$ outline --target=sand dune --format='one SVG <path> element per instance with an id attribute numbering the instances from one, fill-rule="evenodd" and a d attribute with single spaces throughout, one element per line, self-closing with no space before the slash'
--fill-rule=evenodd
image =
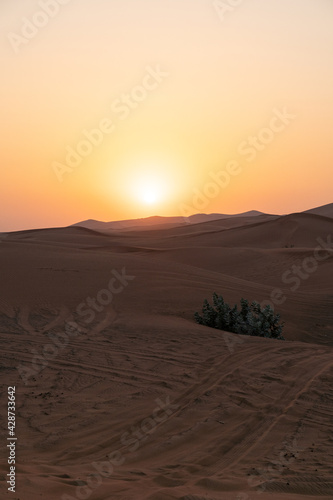
<path id="1" fill-rule="evenodd" d="M 333 254 L 321 262 L 301 280 L 296 291 L 283 278 L 284 273 L 314 257 L 319 238 L 327 242 L 333 233 L 333 221 L 326 217 L 309 214 L 295 214 L 288 216 L 253 216 L 213 221 L 181 227 L 128 232 L 98 231 L 75 227 L 11 233 L 0 242 L 0 260 L 3 268 L 0 292 L 1 369 L 3 384 L 17 386 L 18 476 L 16 498 L 30 500 L 38 498 L 59 499 L 65 494 L 72 498 L 139 500 L 307 500 L 333 497 L 332 465 L 333 365 Z M 286 300 L 277 307 L 286 323 L 284 332 L 287 342 L 233 335 L 194 324 L 193 314 L 214 291 L 222 293 L 229 302 L 238 302 L 242 296 L 260 301 L 269 300 L 275 287 L 281 288 Z M 90 312 L 89 298 L 105 300 L 98 311 Z M 3 490 L 8 466 L 5 453 L 0 467 Z M 69 322 L 76 320 L 82 332 L 70 336 Z M 113 279 L 116 289 L 109 303 L 105 291 Z"/>
<path id="2" fill-rule="evenodd" d="M 164 229 L 188 226 L 217 221 L 222 222 L 228 221 L 232 223 L 232 219 L 251 220 L 258 217 L 262 220 L 277 217 L 279 216 L 270 215 L 256 210 L 253 210 L 238 214 L 223 214 L 219 213 L 205 214 L 197 214 L 186 217 L 178 216 L 168 217 L 154 216 L 145 218 L 105 222 L 92 219 L 81 221 L 70 227 L 83 227 L 94 230 L 101 231 L 111 230 L 120 232 L 127 231 L 145 230 L 146 229 L 153 230 Z M 326 217 L 333 218 L 333 203 L 307 210 L 302 213 L 307 214 L 320 215 Z"/>
<path id="3" fill-rule="evenodd" d="M 320 215 L 328 217 L 333 218 L 333 203 L 329 204 L 327 204 L 322 206 L 311 209 L 306 211 L 305 213 L 311 213 L 315 215 Z"/>
<path id="4" fill-rule="evenodd" d="M 173 216 L 169 217 L 155 216 L 145 218 L 116 221 L 104 222 L 91 219 L 79 222 L 70 227 L 75 227 L 77 226 L 95 230 L 109 230 L 122 231 L 142 229 L 155 229 L 171 227 L 177 227 L 201 223 L 223 219 L 229 219 L 243 217 L 252 217 L 264 215 L 263 213 L 255 210 L 250 211 L 239 214 L 221 214 L 217 213 L 209 214 L 197 214 L 186 217 L 182 216 Z"/>
<path id="5" fill-rule="evenodd" d="M 201 232 L 187 241 L 189 245 L 212 247 L 220 246 L 218 247 L 273 248 L 302 247 L 315 247 L 317 244 L 317 238 L 323 235 L 330 234 L 332 229 L 332 221 L 330 218 L 309 214 L 294 214 L 280 217 L 273 216 L 257 222 L 257 218 L 248 220 L 248 227 L 240 226 L 236 227 L 226 226 L 224 221 L 215 221 L 210 235 Z M 222 229 L 217 228 L 219 222 L 222 222 Z M 234 224 L 237 219 L 233 219 Z M 179 229 L 178 234 L 182 234 Z M 187 242 L 184 238 L 182 241 Z"/>

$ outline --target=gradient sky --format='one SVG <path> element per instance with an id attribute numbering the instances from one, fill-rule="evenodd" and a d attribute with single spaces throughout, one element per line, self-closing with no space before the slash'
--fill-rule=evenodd
<path id="1" fill-rule="evenodd" d="M 56 0 L 1 0 L 0 11 L 2 73 L 0 83 L 2 100 L 1 135 L 0 231 L 68 225 L 84 219 L 114 220 L 160 215 L 184 215 L 201 212 L 235 213 L 255 209 L 271 213 L 287 213 L 333 202 L 332 94 L 333 80 L 333 0 L 245 0 L 223 12 L 223 6 L 234 2 L 221 1 L 219 9 L 212 0 L 60 0 L 64 5 L 55 4 Z M 95 129 L 104 126 L 101 144 L 88 147 L 92 150 L 75 168 L 66 163 L 67 149 L 76 150 L 85 138 L 84 131 Z M 229 168 L 229 181 L 212 184 L 211 171 L 223 179 Z M 154 80 L 148 73 L 159 67 L 165 75 Z M 55 161 L 67 168 L 63 175 L 55 175 Z M 45 14 L 40 5 L 49 3 L 53 18 Z M 283 112 L 293 116 L 283 121 L 273 118 Z M 254 147 L 247 144 L 251 137 L 261 137 Z M 28 27 L 26 19 L 42 26 Z"/>

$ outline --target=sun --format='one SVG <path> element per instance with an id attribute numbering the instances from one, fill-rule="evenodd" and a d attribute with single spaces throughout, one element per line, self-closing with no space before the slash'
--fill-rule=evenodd
<path id="1" fill-rule="evenodd" d="M 161 181 L 153 180 L 155 181 L 149 180 L 144 180 L 138 183 L 138 188 L 137 193 L 138 197 L 144 204 L 151 205 L 155 204 L 163 200 L 163 185 Z"/>
<path id="2" fill-rule="evenodd" d="M 138 202 L 145 205 L 156 205 L 162 203 L 165 199 L 167 195 L 168 189 L 167 183 L 165 177 L 159 173 L 155 171 L 139 175 L 134 184 L 134 188 L 135 196 Z"/>
<path id="3" fill-rule="evenodd" d="M 157 194 L 152 188 L 148 187 L 142 192 L 142 200 L 145 204 L 150 205 L 155 204 L 158 200 L 158 196 Z"/>
<path id="4" fill-rule="evenodd" d="M 115 196 L 123 203 L 126 203 L 126 208 L 136 212 L 138 214 L 159 214 L 170 210 L 170 207 L 177 203 L 182 184 L 184 180 L 181 174 L 181 164 L 179 159 L 170 155 L 156 155 L 142 154 L 134 155 L 133 153 L 128 157 L 120 161 L 116 172 L 112 171 L 112 183 L 116 188 Z"/>

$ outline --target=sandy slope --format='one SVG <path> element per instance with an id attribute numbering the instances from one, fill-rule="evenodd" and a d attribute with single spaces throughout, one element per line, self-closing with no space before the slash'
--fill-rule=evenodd
<path id="1" fill-rule="evenodd" d="M 133 219 L 117 221 L 104 222 L 90 219 L 73 224 L 71 227 L 83 227 L 94 230 L 105 230 L 122 231 L 142 229 L 162 229 L 174 227 L 184 226 L 188 224 L 195 224 L 213 221 L 218 219 L 241 218 L 260 216 L 264 215 L 263 213 L 253 210 L 254 211 L 245 212 L 241 214 L 234 214 L 230 215 L 217 213 L 213 214 L 196 214 L 188 217 L 180 216 L 163 217 L 159 216 L 155 216 L 139 219 Z M 320 215 L 326 215 L 321 213 Z"/>
<path id="2" fill-rule="evenodd" d="M 32 231 L 9 234 L 0 244 L 1 279 L 0 298 L 1 371 L 3 384 L 17 386 L 18 481 L 16 494 L 6 494 L 6 450 L 1 446 L 1 497 L 28 500 L 39 498 L 58 499 L 68 493 L 69 498 L 163 500 L 251 500 L 295 500 L 333 497 L 332 465 L 333 367 L 333 255 L 318 264 L 318 269 L 301 282 L 296 292 L 282 280 L 283 273 L 312 256 L 319 237 L 325 240 L 333 233 L 333 222 L 325 217 L 297 214 L 288 217 L 246 220 L 214 221 L 189 227 L 118 234 L 106 234 L 78 228 Z M 216 290 L 232 303 L 243 296 L 261 301 L 268 299 L 275 286 L 282 289 L 287 300 L 278 308 L 286 322 L 284 334 L 287 342 L 237 336 L 195 325 L 192 313 L 200 308 L 203 300 Z M 89 297 L 94 298 L 124 266 L 129 277 L 127 285 L 88 322 L 89 314 L 79 316 L 75 309 Z M 64 341 L 63 334 L 71 313 L 81 326 L 81 333 Z M 24 383 L 18 372 L 18 366 L 36 370 Z M 58 348 L 51 348 L 50 333 L 58 340 Z M 93 483 L 89 474 L 96 473 L 96 466 L 100 473 Z M 49 353 L 48 362 L 35 356 Z M 3 404 L 1 429 L 5 429 Z M 1 439 L 4 444 L 7 435 L 3 431 Z M 117 457 L 109 455 L 118 450 Z"/>
<path id="3" fill-rule="evenodd" d="M 320 215 L 333 218 L 333 203 L 331 203 L 326 205 L 325 205 L 308 210 L 304 213 L 311 213 L 316 215 Z"/>

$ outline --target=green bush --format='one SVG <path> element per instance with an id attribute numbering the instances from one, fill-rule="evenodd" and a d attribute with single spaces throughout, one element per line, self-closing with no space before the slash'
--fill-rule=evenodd
<path id="1" fill-rule="evenodd" d="M 195 313 L 195 319 L 197 323 L 214 328 L 234 333 L 246 335 L 263 337 L 284 340 L 282 335 L 283 323 L 280 323 L 280 315 L 274 313 L 274 310 L 268 305 L 263 308 L 255 301 L 250 304 L 247 300 L 241 298 L 241 308 L 239 311 L 236 304 L 232 309 L 227 303 L 225 303 L 223 297 L 213 293 L 213 306 L 206 300 L 203 302 L 202 315 Z"/>

